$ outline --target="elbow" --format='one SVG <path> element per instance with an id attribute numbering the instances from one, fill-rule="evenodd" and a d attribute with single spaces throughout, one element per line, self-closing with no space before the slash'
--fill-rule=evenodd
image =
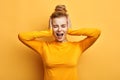
<path id="1" fill-rule="evenodd" d="M 21 42 L 22 40 L 22 38 L 20 32 L 18 35 L 18 38 Z"/>
<path id="2" fill-rule="evenodd" d="M 25 35 L 23 33 L 19 33 L 18 36 L 18 38 L 20 41 L 27 40 Z"/>
<path id="3" fill-rule="evenodd" d="M 99 29 L 93 28 L 95 29 L 92 29 L 91 35 L 88 37 L 96 38 L 94 39 L 98 38 L 101 34 L 101 30 Z"/>
<path id="4" fill-rule="evenodd" d="M 21 35 L 21 33 L 18 34 L 18 38 L 23 44 L 24 42 L 24 45 L 26 40 L 23 39 Z"/>
<path id="5" fill-rule="evenodd" d="M 96 28 L 95 35 L 94 37 L 97 38 L 101 35 L 101 30 L 97 29 Z"/>
<path id="6" fill-rule="evenodd" d="M 97 31 L 98 35 L 98 38 L 101 34 L 101 30 L 98 29 Z"/>

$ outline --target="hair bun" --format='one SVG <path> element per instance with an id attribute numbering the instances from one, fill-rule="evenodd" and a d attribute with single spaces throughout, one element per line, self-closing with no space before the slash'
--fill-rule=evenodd
<path id="1" fill-rule="evenodd" d="M 66 13 L 67 12 L 66 7 L 65 5 L 57 5 L 55 9 L 56 13 L 57 11 L 61 11 Z"/>

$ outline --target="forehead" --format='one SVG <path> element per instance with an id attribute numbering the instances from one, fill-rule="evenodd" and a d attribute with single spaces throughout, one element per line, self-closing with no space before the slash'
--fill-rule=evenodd
<path id="1" fill-rule="evenodd" d="M 65 17 L 56 17 L 58 18 L 54 18 L 52 21 L 53 24 L 66 24 L 67 22 L 67 18 Z"/>

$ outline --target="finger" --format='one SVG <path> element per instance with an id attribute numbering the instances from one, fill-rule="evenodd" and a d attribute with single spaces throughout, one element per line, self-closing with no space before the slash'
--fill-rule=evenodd
<path id="1" fill-rule="evenodd" d="M 71 26 L 71 21 L 69 17 L 67 19 L 69 29 Z"/>
<path id="2" fill-rule="evenodd" d="M 52 29 L 52 19 L 50 17 L 49 21 L 49 25 L 48 29 Z"/>

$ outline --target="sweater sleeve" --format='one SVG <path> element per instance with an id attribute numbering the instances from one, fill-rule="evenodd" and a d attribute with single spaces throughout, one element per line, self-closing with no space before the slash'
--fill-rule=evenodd
<path id="1" fill-rule="evenodd" d="M 41 54 L 42 54 L 42 49 L 44 41 L 40 41 L 35 39 L 38 38 L 48 37 L 52 36 L 52 31 L 51 30 L 47 30 L 45 31 L 39 31 L 25 32 L 19 33 L 18 36 L 19 40 L 27 46 L 31 48 Z"/>
<path id="2" fill-rule="evenodd" d="M 83 53 L 87 48 L 88 48 L 97 40 L 101 33 L 102 32 L 98 29 L 94 28 L 80 28 L 82 29 L 74 30 L 70 30 L 69 28 L 68 33 L 69 35 L 82 36 L 86 36 L 86 38 L 78 42 L 78 43 L 80 46 L 82 50 Z"/>

